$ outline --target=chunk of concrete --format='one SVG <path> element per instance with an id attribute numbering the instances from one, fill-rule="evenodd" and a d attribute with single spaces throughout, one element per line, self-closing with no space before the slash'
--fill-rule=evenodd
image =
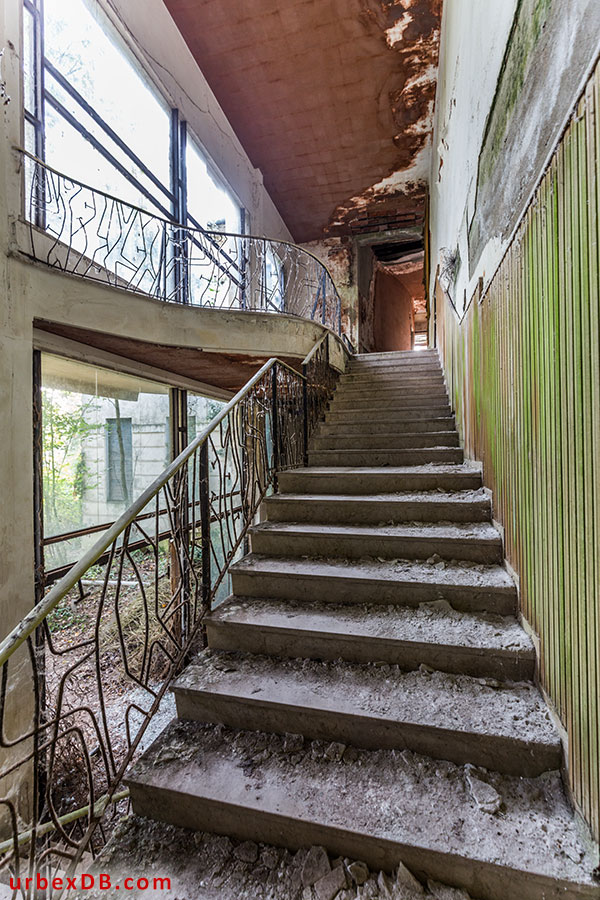
<path id="1" fill-rule="evenodd" d="M 325 849 L 319 846 L 312 846 L 308 852 L 303 864 L 301 877 L 303 886 L 312 886 L 331 871 L 331 867 L 328 855 Z"/>

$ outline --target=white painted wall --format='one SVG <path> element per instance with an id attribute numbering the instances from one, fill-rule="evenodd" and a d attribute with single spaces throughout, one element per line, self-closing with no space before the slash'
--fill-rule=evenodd
<path id="1" fill-rule="evenodd" d="M 444 251 L 453 251 L 458 246 L 462 262 L 456 282 L 455 297 L 460 312 L 466 291 L 467 303 L 486 264 L 485 260 L 470 280 L 468 273 L 467 231 L 474 209 L 477 183 L 478 159 L 487 119 L 493 100 L 507 42 L 518 0 L 496 0 L 489 2 L 466 0 L 445 0 L 442 22 L 440 65 L 436 98 L 431 179 L 431 255 L 432 267 L 430 291 L 432 296 L 436 268 Z"/>

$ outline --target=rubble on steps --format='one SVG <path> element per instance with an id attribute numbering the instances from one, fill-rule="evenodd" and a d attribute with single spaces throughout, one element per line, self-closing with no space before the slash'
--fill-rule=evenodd
<path id="1" fill-rule="evenodd" d="M 424 886 L 402 863 L 392 875 L 371 871 L 363 861 L 330 857 L 323 847 L 303 847 L 296 852 L 252 841 L 239 841 L 215 834 L 195 832 L 131 815 L 121 821 L 112 838 L 92 868 L 92 873 L 110 873 L 111 885 L 122 884 L 126 877 L 150 879 L 150 889 L 127 891 L 127 896 L 135 900 L 156 896 L 166 900 L 474 900 L 464 891 L 431 881 Z M 153 877 L 170 879 L 170 889 L 152 890 Z M 107 892 L 88 893 L 89 900 L 100 900 Z"/>

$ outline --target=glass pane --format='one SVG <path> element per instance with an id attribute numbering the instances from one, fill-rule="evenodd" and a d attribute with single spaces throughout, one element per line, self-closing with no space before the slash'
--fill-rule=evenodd
<path id="1" fill-rule="evenodd" d="M 97 5 L 80 0 L 45 0 L 44 7 L 46 56 L 87 101 L 132 149 L 166 187 L 170 182 L 170 112 L 168 106 L 146 79 Z M 66 157 L 61 165 L 67 172 L 74 159 Z"/>
<path id="2" fill-rule="evenodd" d="M 222 569 L 235 541 L 235 537 L 239 532 L 241 521 L 239 514 L 241 501 L 239 474 L 232 464 L 232 450 L 230 441 L 227 450 L 223 445 L 226 440 L 226 432 L 219 427 L 213 432 L 209 448 L 209 480 L 210 502 L 212 518 L 211 529 L 211 584 L 215 583 L 218 573 Z M 190 439 L 198 435 L 220 411 L 226 403 L 188 392 L 188 430 Z M 226 575 L 219 587 L 213 601 L 214 605 L 223 601 L 231 592 L 230 576 Z M 244 552 L 240 547 L 232 559 L 240 559 Z"/>
<path id="3" fill-rule="evenodd" d="M 47 91 L 114 157 L 144 187 L 151 197 L 155 196 L 162 209 L 154 205 L 149 198 L 123 175 L 75 128 L 53 107 L 49 99 L 46 103 L 46 160 L 48 164 L 70 177 L 117 197 L 135 206 L 150 210 L 163 217 L 170 215 L 170 200 L 153 183 L 106 134 L 48 72 L 45 85 Z"/>
<path id="4" fill-rule="evenodd" d="M 29 221 L 35 222 L 35 203 L 32 203 L 32 184 L 33 172 L 35 165 L 33 161 L 26 157 L 24 159 L 24 210 L 25 218 Z M 36 155 L 36 129 L 34 125 L 28 121 L 24 119 L 24 146 L 27 151 L 33 155 Z"/>
<path id="5" fill-rule="evenodd" d="M 188 139 L 186 151 L 187 181 L 187 196 L 189 213 L 202 227 L 212 231 L 220 231 L 232 233 L 238 233 L 240 229 L 240 209 L 232 194 L 216 182 L 209 170 L 206 162 L 199 149 L 192 140 Z"/>
<path id="6" fill-rule="evenodd" d="M 165 468 L 165 446 L 169 408 L 169 388 L 163 385 L 44 353 L 42 360 L 42 399 L 44 530 L 45 537 L 112 523 L 130 504 Z M 76 561 L 82 551 L 96 541 L 100 533 L 46 546 L 45 551 L 47 570 Z"/>
<path id="7" fill-rule="evenodd" d="M 35 39 L 34 18 L 30 11 L 25 7 L 23 7 L 23 74 L 24 106 L 27 111 L 35 116 L 36 114 L 35 89 Z"/>

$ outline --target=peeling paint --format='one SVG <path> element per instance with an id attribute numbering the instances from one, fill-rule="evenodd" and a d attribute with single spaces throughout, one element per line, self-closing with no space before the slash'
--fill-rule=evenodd
<path id="1" fill-rule="evenodd" d="M 413 16 L 409 13 L 405 13 L 393 26 L 386 30 L 386 40 L 390 48 L 394 49 L 397 44 L 402 41 L 405 32 L 407 28 L 413 21 Z"/>

